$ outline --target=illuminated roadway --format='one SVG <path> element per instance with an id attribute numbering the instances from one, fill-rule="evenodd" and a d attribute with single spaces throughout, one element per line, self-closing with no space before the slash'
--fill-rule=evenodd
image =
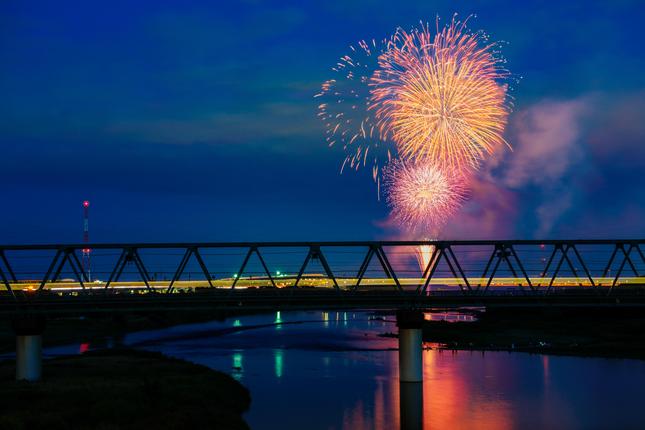
<path id="1" fill-rule="evenodd" d="M 75 282 L 59 282 L 40 292 L 32 290 L 34 284 L 16 283 L 16 300 L 6 296 L 0 302 L 0 317 L 12 317 L 17 315 L 76 316 L 96 313 L 211 310 L 224 312 L 323 309 L 321 310 L 380 309 L 387 310 L 417 308 L 421 309 L 496 306 L 532 307 L 551 306 L 645 306 L 645 293 L 642 289 L 644 278 L 624 279 L 625 283 L 608 296 L 606 287 L 579 286 L 580 280 L 570 278 L 570 288 L 561 283 L 549 295 L 545 294 L 546 286 L 537 287 L 539 279 L 535 279 L 535 291 L 517 286 L 519 279 L 508 278 L 509 283 L 497 284 L 485 294 L 477 290 L 476 278 L 470 278 L 472 291 L 463 291 L 458 287 L 459 279 L 436 278 L 424 295 L 416 291 L 422 279 L 399 279 L 403 291 L 397 291 L 390 279 L 363 279 L 364 285 L 353 291 L 351 287 L 356 284 L 354 279 L 339 279 L 339 289 L 332 288 L 329 280 L 303 277 L 301 287 L 266 288 L 266 279 L 239 279 L 235 289 L 230 288 L 231 279 L 212 280 L 214 287 L 209 287 L 206 281 L 184 281 L 175 283 L 177 289 L 167 295 L 168 281 L 152 283 L 150 291 L 142 282 L 122 282 L 105 289 L 101 283 L 94 283 L 83 291 Z"/>
<path id="2" fill-rule="evenodd" d="M 0 245 L 0 313 L 5 316 L 36 314 L 65 314 L 76 315 L 97 312 L 116 312 L 209 309 L 218 311 L 292 309 L 403 309 L 436 307 L 514 305 L 526 306 L 559 305 L 576 306 L 599 305 L 641 305 L 645 300 L 645 269 L 644 239 L 546 240 L 309 242 L 159 243 L 24 245 Z M 80 262 L 78 255 L 88 249 L 92 251 L 92 272 Z M 418 250 L 424 250 L 424 263 L 417 266 L 401 264 L 419 257 Z M 426 267 L 420 278 L 418 266 Z M 322 268 L 309 268 L 314 263 Z"/>
<path id="3" fill-rule="evenodd" d="M 206 280 L 182 281 L 174 281 L 174 293 L 193 291 L 204 288 L 231 289 L 234 278 L 211 279 L 212 288 Z M 490 285 L 490 291 L 502 288 L 519 288 L 530 289 L 526 279 L 522 278 L 498 277 Z M 445 277 L 443 278 L 433 278 L 429 283 L 430 291 L 441 290 L 448 286 L 451 291 L 460 286 L 466 288 L 463 278 Z M 304 275 L 300 280 L 298 287 L 333 288 L 332 280 L 317 274 L 313 275 Z M 268 278 L 264 277 L 245 278 L 238 279 L 234 289 L 261 288 L 267 288 L 271 286 Z M 568 287 L 593 287 L 590 281 L 586 278 L 566 277 L 559 277 L 552 288 L 557 289 Z M 76 281 L 64 281 L 44 283 L 44 289 L 57 292 L 74 291 L 83 291 L 81 285 Z M 358 289 L 362 290 L 377 287 L 395 287 L 394 280 L 385 278 L 363 278 Z M 145 282 L 140 281 L 111 282 L 109 289 L 142 290 L 146 288 Z M 9 283 L 14 291 L 39 289 L 40 281 L 24 281 L 16 283 Z M 418 278 L 398 278 L 400 285 L 405 289 L 415 289 L 424 284 L 424 279 Z M 293 287 L 295 280 L 294 276 L 286 277 L 273 277 L 276 287 L 283 288 Z M 353 290 L 357 283 L 357 279 L 336 277 L 336 281 L 341 289 Z M 637 285 L 645 285 L 645 277 L 625 277 L 621 279 L 620 286 Z M 533 288 L 547 288 L 551 279 L 542 277 L 529 277 Z M 476 277 L 466 277 L 472 288 L 482 287 L 486 285 L 488 278 Z M 594 277 L 595 287 L 606 287 L 612 285 L 614 277 Z M 153 289 L 160 290 L 167 290 L 170 280 L 149 281 L 149 286 Z M 84 284 L 87 290 L 103 290 L 107 282 L 103 281 L 98 280 Z"/>

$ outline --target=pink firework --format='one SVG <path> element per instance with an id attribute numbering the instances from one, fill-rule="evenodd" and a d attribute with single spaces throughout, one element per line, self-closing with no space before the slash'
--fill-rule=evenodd
<path id="1" fill-rule="evenodd" d="M 466 179 L 461 175 L 435 166 L 427 162 L 421 163 L 405 163 L 401 161 L 396 161 L 389 164 L 384 170 L 384 182 L 387 193 L 387 201 L 390 206 L 393 218 L 404 227 L 414 232 L 433 235 L 444 225 L 448 218 L 458 209 L 465 199 L 466 195 Z"/>

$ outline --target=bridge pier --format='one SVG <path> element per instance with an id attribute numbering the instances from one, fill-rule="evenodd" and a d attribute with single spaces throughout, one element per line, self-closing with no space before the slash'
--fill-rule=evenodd
<path id="1" fill-rule="evenodd" d="M 423 430 L 423 384 L 416 382 L 401 382 L 399 387 L 400 409 L 400 430 Z"/>
<path id="2" fill-rule="evenodd" d="M 31 382 L 40 381 L 42 374 L 42 334 L 45 328 L 45 319 L 41 317 L 21 317 L 13 319 L 13 328 L 16 335 L 16 380 L 22 380 Z"/>
<path id="3" fill-rule="evenodd" d="M 422 353 L 423 349 L 422 336 L 422 325 L 424 318 L 423 312 L 419 311 L 409 311 L 397 311 L 397 325 L 399 329 L 399 370 L 400 382 L 414 382 L 418 383 L 423 381 L 423 358 Z"/>
<path id="4" fill-rule="evenodd" d="M 422 324 L 425 317 L 421 311 L 414 311 L 406 310 L 397 312 L 397 325 L 399 329 L 399 375 L 400 383 L 399 387 L 400 401 L 400 430 L 423 430 L 423 357 Z"/>

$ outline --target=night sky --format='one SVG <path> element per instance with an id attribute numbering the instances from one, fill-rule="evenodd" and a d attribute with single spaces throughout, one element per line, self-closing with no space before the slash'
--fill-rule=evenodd
<path id="1" fill-rule="evenodd" d="M 331 2 L 245 1 L 233 2 L 195 1 L 37 1 L 7 0 L 0 2 L 0 150 L 1 170 L 0 243 L 80 242 L 82 238 L 82 200 L 91 199 L 91 238 L 98 242 L 125 241 L 366 240 L 397 237 L 387 221 L 388 211 L 384 201 L 378 201 L 369 170 L 339 174 L 343 150 L 326 146 L 323 124 L 316 117 L 317 100 L 313 98 L 323 80 L 333 77 L 330 68 L 358 39 L 385 38 L 399 26 L 409 28 L 422 21 L 478 14 L 469 27 L 484 30 L 494 39 L 510 42 L 504 51 L 510 71 L 523 78 L 513 91 L 514 107 L 505 136 L 515 151 L 503 151 L 483 167 L 469 201 L 442 234 L 446 238 L 592 238 L 645 236 L 645 77 L 643 23 L 645 8 L 642 2 L 445 1 Z"/>

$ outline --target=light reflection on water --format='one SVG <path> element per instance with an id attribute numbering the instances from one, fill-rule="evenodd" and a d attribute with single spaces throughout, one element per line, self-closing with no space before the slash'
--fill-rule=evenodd
<path id="1" fill-rule="evenodd" d="M 366 312 L 284 312 L 276 314 L 240 317 L 224 322 L 211 322 L 131 334 L 121 341 L 128 346 L 156 350 L 227 372 L 249 388 L 253 401 L 246 418 L 252 429 L 397 429 L 400 421 L 397 339 L 377 336 L 382 333 L 397 331 L 392 317 L 372 319 Z M 423 418 L 424 429 L 567 429 L 642 428 L 641 405 L 645 382 L 645 361 L 547 356 L 500 352 L 441 351 L 434 349 L 424 351 Z M 232 327 L 237 330 L 217 336 L 219 330 Z"/>
<path id="2" fill-rule="evenodd" d="M 279 349 L 275 350 L 274 349 L 275 367 L 275 374 L 276 378 L 281 378 L 283 373 L 283 368 L 284 364 L 283 361 L 283 357 L 284 351 Z"/>
<path id="3" fill-rule="evenodd" d="M 453 312 L 455 311 L 434 311 L 432 312 L 427 312 L 423 315 L 426 320 L 435 321 L 462 322 L 472 322 L 476 321 L 476 317 L 472 314 Z"/>

